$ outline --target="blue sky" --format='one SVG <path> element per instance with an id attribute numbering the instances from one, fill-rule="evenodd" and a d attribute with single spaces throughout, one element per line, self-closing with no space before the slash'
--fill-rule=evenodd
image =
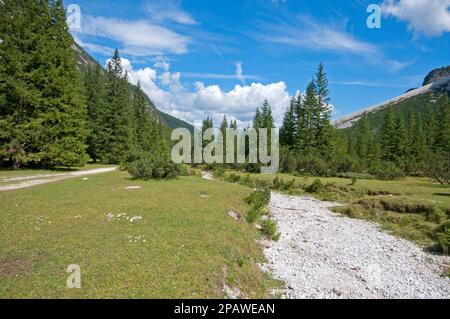
<path id="1" fill-rule="evenodd" d="M 238 119 L 242 126 L 248 123 L 257 105 L 261 104 L 264 98 L 268 98 L 279 123 L 291 95 L 304 90 L 320 62 L 324 62 L 330 83 L 331 101 L 335 109 L 334 117 L 338 117 L 396 96 L 410 88 L 420 86 L 425 75 L 432 69 L 450 64 L 450 0 L 356 0 L 352 1 L 330 0 L 303 1 L 295 0 L 229 0 L 225 1 L 207 0 L 134 0 L 130 1 L 80 0 L 67 0 L 65 5 L 76 4 L 81 7 L 81 29 L 72 29 L 73 37 L 95 58 L 104 65 L 116 46 L 121 52 L 132 82 L 140 81 L 144 90 L 161 110 L 191 122 L 210 116 L 217 122 L 225 114 L 230 118 Z M 381 29 L 368 29 L 366 22 L 368 15 L 367 6 L 372 3 L 380 4 L 383 13 Z"/>

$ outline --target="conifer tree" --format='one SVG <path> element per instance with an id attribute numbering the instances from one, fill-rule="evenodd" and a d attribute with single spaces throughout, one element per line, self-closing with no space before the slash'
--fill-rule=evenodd
<path id="1" fill-rule="evenodd" d="M 439 120 L 437 138 L 435 143 L 437 152 L 445 154 L 450 158 L 450 104 L 448 94 L 444 93 L 443 97 L 441 99 L 440 103 L 439 116 Z"/>
<path id="2" fill-rule="evenodd" d="M 106 101 L 108 106 L 108 110 L 104 125 L 110 133 L 107 137 L 107 141 L 104 146 L 106 155 L 106 161 L 110 163 L 120 163 L 133 141 L 132 130 L 132 119 L 131 115 L 133 114 L 131 99 L 130 88 L 127 75 L 124 72 L 119 52 L 116 48 L 113 58 L 108 62 L 107 69 L 107 78 L 106 90 L 107 96 Z"/>
<path id="3" fill-rule="evenodd" d="M 364 115 L 358 123 L 357 144 L 357 153 L 360 158 L 367 160 L 371 154 L 370 154 L 372 147 L 372 140 L 370 123 L 367 114 L 364 114 Z"/>
<path id="4" fill-rule="evenodd" d="M 66 24 L 65 10 L 61 0 L 49 1 L 30 1 L 2 1 L 1 20 L 6 22 L 6 27 L 2 21 L 0 38 L 2 38 L 1 51 L 2 60 L 0 69 L 2 79 L 4 70 L 11 81 L 0 83 L 2 111 L 5 115 L 2 125 L 12 128 L 6 141 L 2 143 L 3 155 L 8 156 L 13 166 L 18 166 L 29 163 L 47 167 L 60 166 L 83 166 L 87 160 L 85 143 L 87 132 L 85 127 L 86 107 L 82 91 L 80 75 L 76 67 L 74 54 L 71 48 L 73 41 Z M 4 63 L 9 64 L 5 69 Z"/>
<path id="5" fill-rule="evenodd" d="M 404 159 L 406 155 L 407 139 L 407 131 L 405 128 L 403 117 L 400 114 L 395 121 L 395 133 L 392 140 L 394 147 L 394 157 L 395 159 L 397 164 L 402 164 Z"/>
<path id="6" fill-rule="evenodd" d="M 396 134 L 394 116 L 392 110 L 389 109 L 385 117 L 383 126 L 381 132 L 380 139 L 382 160 L 387 161 L 395 161 L 396 157 L 396 153 L 395 134 Z"/>
<path id="7" fill-rule="evenodd" d="M 281 146 L 285 146 L 291 148 L 294 146 L 295 130 L 295 97 L 292 97 L 289 108 L 287 110 L 285 114 L 283 119 L 283 123 L 280 129 L 280 144 Z"/>
<path id="8" fill-rule="evenodd" d="M 427 149 L 430 151 L 435 151 L 435 147 L 438 133 L 438 124 L 436 119 L 436 115 L 433 109 L 431 108 L 427 108 L 425 115 L 424 124 L 424 131 L 426 142 Z"/>
<path id="9" fill-rule="evenodd" d="M 263 104 L 261 115 L 261 128 L 265 128 L 271 130 L 269 129 L 275 128 L 274 121 L 270 104 L 269 103 L 266 98 Z"/>
<path id="10" fill-rule="evenodd" d="M 226 163 L 226 157 L 227 141 L 226 139 L 227 135 L 228 123 L 226 115 L 225 114 L 221 124 L 220 129 L 222 136 L 223 158 L 223 163 Z"/>
<path id="11" fill-rule="evenodd" d="M 256 109 L 256 113 L 253 122 L 253 128 L 257 129 L 261 128 L 263 124 L 262 125 L 263 118 L 262 120 L 262 115 L 260 110 L 259 107 Z"/>
<path id="12" fill-rule="evenodd" d="M 85 94 L 87 102 L 88 125 L 89 131 L 88 140 L 87 138 L 88 147 L 87 151 L 90 157 L 95 161 L 102 161 L 102 159 L 106 158 L 105 147 L 101 147 L 106 144 L 106 143 L 109 132 L 105 130 L 104 122 L 107 112 L 105 100 L 106 99 L 105 88 L 105 80 L 100 65 L 98 64 L 94 66 L 87 68 L 85 72 L 84 79 Z"/>
<path id="13" fill-rule="evenodd" d="M 316 89 L 313 81 L 308 84 L 305 95 L 305 99 L 302 104 L 303 104 L 303 118 L 299 118 L 299 126 L 304 129 L 304 132 L 300 131 L 298 133 L 299 135 L 303 135 L 304 141 L 303 151 L 308 152 L 313 152 L 317 144 L 318 128 L 317 107 Z M 300 121 L 304 121 L 302 124 Z"/>

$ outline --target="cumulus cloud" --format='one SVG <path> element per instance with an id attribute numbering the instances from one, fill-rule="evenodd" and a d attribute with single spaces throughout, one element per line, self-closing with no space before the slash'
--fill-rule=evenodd
<path id="1" fill-rule="evenodd" d="M 408 28 L 418 34 L 424 34 L 428 36 L 439 36 L 446 32 L 450 32 L 450 14 L 449 10 L 450 4 L 450 0 L 386 0 L 382 5 L 382 11 L 387 16 L 391 16 L 408 23 Z"/>
<path id="2" fill-rule="evenodd" d="M 196 82 L 193 90 L 188 90 L 181 85 L 180 80 L 183 75 L 178 72 L 170 72 L 170 63 L 162 64 L 157 62 L 153 68 L 134 69 L 129 60 L 123 58 L 122 63 L 129 76 L 131 82 L 135 84 L 139 81 L 143 90 L 155 104 L 161 110 L 186 121 L 193 123 L 200 121 L 208 116 L 212 117 L 217 126 L 225 115 L 230 119 L 236 119 L 241 127 L 251 123 L 256 108 L 261 107 L 266 97 L 271 104 L 273 112 L 275 118 L 280 121 L 290 101 L 290 97 L 285 82 L 280 82 L 268 84 L 256 83 L 249 85 L 237 85 L 229 91 L 224 90 L 218 85 L 205 86 L 203 82 Z"/>
<path id="3" fill-rule="evenodd" d="M 82 29 L 72 31 L 78 37 L 81 35 L 87 35 L 106 38 L 119 42 L 123 48 L 122 53 L 134 56 L 160 55 L 169 53 L 176 54 L 183 54 L 188 52 L 188 43 L 191 41 L 189 37 L 179 34 L 165 27 L 143 20 L 133 21 L 124 20 L 112 18 L 96 17 L 85 15 L 83 19 Z M 106 51 L 106 48 L 94 47 L 94 49 Z"/>

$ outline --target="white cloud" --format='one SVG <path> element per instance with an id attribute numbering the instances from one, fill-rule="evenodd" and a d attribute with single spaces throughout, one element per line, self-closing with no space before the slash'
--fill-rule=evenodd
<path id="1" fill-rule="evenodd" d="M 386 0 L 382 5 L 382 11 L 387 16 L 392 16 L 402 21 L 406 21 L 408 24 L 408 28 L 418 34 L 424 34 L 428 36 L 439 36 L 446 32 L 450 32 L 450 14 L 449 10 L 450 4 L 450 0 Z"/>
<path id="2" fill-rule="evenodd" d="M 181 2 L 172 0 L 153 0 L 146 6 L 146 10 L 149 16 L 149 19 L 159 22 L 168 21 L 172 21 L 180 24 L 187 25 L 193 25 L 197 24 L 197 23 L 192 16 L 181 8 Z"/>
<path id="3" fill-rule="evenodd" d="M 245 84 L 246 80 L 250 80 L 261 81 L 262 79 L 261 77 L 254 75 L 250 75 L 244 74 L 243 68 L 243 64 L 242 62 L 239 62 L 235 63 L 235 74 L 228 74 L 206 73 L 183 73 L 183 77 L 187 78 L 204 79 L 233 79 L 238 80 L 243 84 Z"/>
<path id="4" fill-rule="evenodd" d="M 298 16 L 286 21 L 279 22 L 272 24 L 262 24 L 268 32 L 264 35 L 257 36 L 266 41 L 283 44 L 296 47 L 303 47 L 316 50 L 325 50 L 367 56 L 379 55 L 379 48 L 372 44 L 358 39 L 345 31 L 343 26 L 335 25 L 328 25 L 319 22 L 310 17 L 304 16 Z"/>
<path id="5" fill-rule="evenodd" d="M 165 27 L 145 21 L 129 21 L 112 18 L 98 17 L 94 17 L 86 15 L 83 19 L 82 29 L 73 31 L 76 36 L 84 34 L 99 37 L 107 38 L 119 42 L 123 48 L 121 52 L 128 55 L 137 56 L 160 55 L 167 53 L 180 54 L 188 53 L 188 43 L 191 41 L 189 37 L 179 34 Z M 98 46 L 94 47 L 97 51 L 106 49 Z"/>
<path id="6" fill-rule="evenodd" d="M 285 83 L 281 82 L 268 84 L 256 83 L 249 85 L 237 85 L 227 92 L 217 85 L 206 86 L 201 82 L 196 82 L 194 91 L 188 91 L 181 85 L 180 81 L 183 74 L 170 71 L 170 64 L 164 65 L 165 71 L 159 65 L 155 69 L 147 67 L 143 69 L 135 70 L 128 59 L 122 58 L 122 63 L 129 76 L 131 82 L 135 84 L 139 81 L 144 91 L 160 110 L 192 123 L 200 121 L 208 116 L 212 117 L 217 126 L 225 114 L 230 119 L 237 119 L 239 125 L 243 127 L 250 123 L 257 107 L 261 107 L 266 97 L 271 104 L 274 116 L 277 121 L 281 121 L 283 115 L 290 101 L 290 97 Z M 163 71 L 158 73 L 158 69 Z"/>

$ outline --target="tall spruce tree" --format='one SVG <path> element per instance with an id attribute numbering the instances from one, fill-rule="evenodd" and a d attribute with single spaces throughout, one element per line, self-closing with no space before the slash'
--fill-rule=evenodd
<path id="1" fill-rule="evenodd" d="M 281 146 L 285 146 L 291 149 L 294 145 L 295 131 L 295 97 L 292 97 L 289 108 L 287 110 L 284 115 L 283 121 L 282 125 L 280 129 L 280 144 Z"/>
<path id="2" fill-rule="evenodd" d="M 365 114 L 358 123 L 357 126 L 358 131 L 357 136 L 357 143 L 356 150 L 359 157 L 366 160 L 369 159 L 372 148 L 372 143 L 371 128 L 369 120 L 367 114 Z"/>
<path id="3" fill-rule="evenodd" d="M 12 80 L 0 83 L 2 111 L 5 115 L 2 125 L 13 127 L 5 144 L 2 140 L 3 155 L 8 156 L 13 166 L 18 166 L 29 163 L 47 167 L 60 166 L 80 166 L 86 163 L 88 157 L 85 153 L 87 132 L 85 125 L 86 109 L 79 72 L 76 67 L 75 57 L 71 48 L 73 41 L 66 24 L 65 10 L 61 0 L 49 1 L 2 1 L 1 45 L 2 64 L 6 62 L 11 65 L 6 67 L 0 66 L 0 72 L 7 70 L 8 76 Z M 5 28 L 3 20 L 8 24 Z M 11 107 L 17 108 L 14 112 Z"/>
<path id="4" fill-rule="evenodd" d="M 110 163 L 120 163 L 133 141 L 132 130 L 132 117 L 133 111 L 129 84 L 127 75 L 124 71 L 118 49 L 116 49 L 112 58 L 108 63 L 107 67 L 106 102 L 107 100 L 108 111 L 104 124 L 106 128 L 110 133 L 107 137 L 107 141 L 103 150 L 106 154 L 106 161 Z"/>
<path id="5" fill-rule="evenodd" d="M 438 133 L 438 124 L 435 111 L 432 108 L 428 107 L 425 114 L 424 125 L 424 131 L 426 142 L 427 150 L 430 151 L 435 151 L 435 147 Z"/>
<path id="6" fill-rule="evenodd" d="M 383 126 L 381 132 L 380 139 L 382 160 L 394 162 L 396 158 L 396 151 L 395 134 L 396 136 L 394 115 L 391 109 L 389 109 L 385 117 Z"/>
<path id="7" fill-rule="evenodd" d="M 450 104 L 447 92 L 445 92 L 442 97 L 440 102 L 439 117 L 438 131 L 437 136 L 435 143 L 435 148 L 437 152 L 447 155 L 450 160 Z"/>
<path id="8" fill-rule="evenodd" d="M 333 150 L 333 145 L 336 141 L 334 139 L 337 135 L 330 123 L 332 109 L 329 104 L 330 100 L 329 96 L 328 81 L 323 63 L 321 63 L 318 68 L 314 82 L 314 86 L 316 93 L 317 102 L 313 112 L 314 122 L 315 120 L 317 147 L 322 156 L 328 157 L 332 156 Z"/>
<path id="9" fill-rule="evenodd" d="M 228 126 L 228 121 L 226 116 L 225 114 L 221 124 L 220 129 L 222 135 L 222 139 L 223 157 L 223 163 L 226 163 L 226 150 L 227 142 L 226 138 Z"/>
<path id="10" fill-rule="evenodd" d="M 303 117 L 298 119 L 299 122 L 298 127 L 302 128 L 304 131 L 299 131 L 298 136 L 300 137 L 300 141 L 304 139 L 303 151 L 309 153 L 315 153 L 317 149 L 318 123 L 319 123 L 316 110 L 317 110 L 318 104 L 316 94 L 316 89 L 313 81 L 308 84 L 305 95 L 305 98 L 302 104 L 303 108 Z"/>
<path id="11" fill-rule="evenodd" d="M 84 78 L 85 94 L 87 102 L 88 125 L 89 131 L 88 140 L 87 138 L 88 147 L 87 151 L 92 160 L 97 161 L 101 161 L 107 157 L 105 153 L 106 149 L 104 146 L 106 144 L 108 135 L 111 134 L 110 131 L 107 131 L 104 123 L 108 110 L 107 109 L 106 101 L 105 82 L 106 80 L 102 72 L 100 65 L 96 64 L 95 66 L 89 67 L 85 70 Z"/>
<path id="12" fill-rule="evenodd" d="M 407 154 L 407 131 L 404 124 L 403 116 L 399 115 L 395 121 L 395 134 L 393 135 L 394 155 L 395 160 L 398 165 L 400 165 L 405 162 L 404 161 L 405 158 Z"/>

